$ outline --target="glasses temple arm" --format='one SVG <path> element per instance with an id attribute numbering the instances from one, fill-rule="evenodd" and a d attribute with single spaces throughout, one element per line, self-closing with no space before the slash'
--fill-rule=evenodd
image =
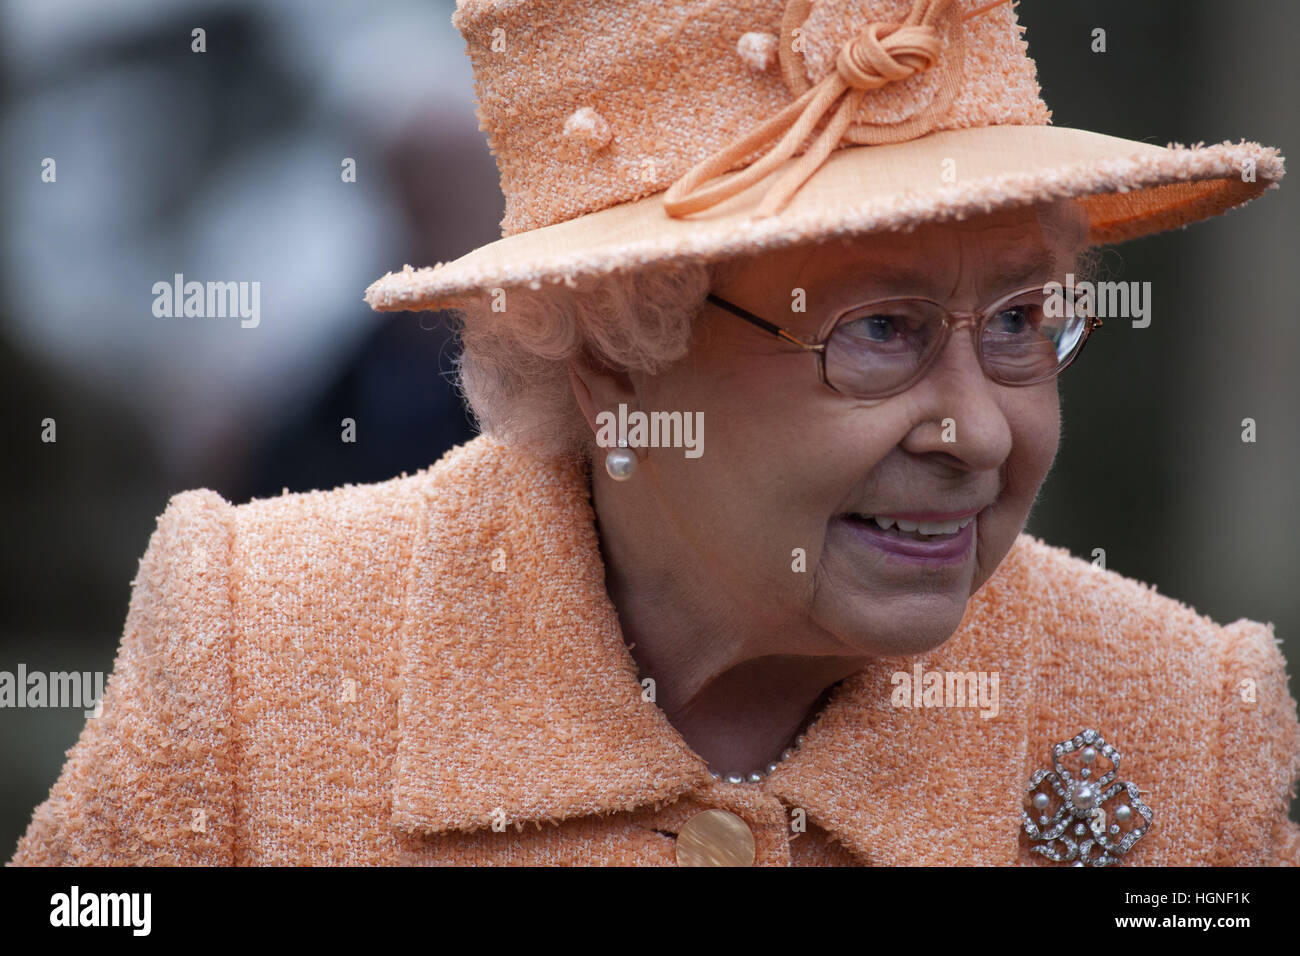
<path id="1" fill-rule="evenodd" d="M 819 345 L 811 345 L 797 338 L 785 329 L 762 318 L 711 293 L 707 293 L 706 300 L 773 335 L 807 350 L 820 351 L 823 347 Z"/>

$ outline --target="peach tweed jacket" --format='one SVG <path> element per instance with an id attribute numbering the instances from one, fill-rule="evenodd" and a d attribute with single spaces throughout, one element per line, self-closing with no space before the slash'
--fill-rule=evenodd
<path id="1" fill-rule="evenodd" d="M 990 582 L 972 598 L 958 633 L 922 660 L 926 669 L 999 671 L 1000 711 L 990 719 L 967 707 L 895 708 L 890 674 L 913 667 L 912 659 L 880 660 L 841 683 L 795 755 L 761 784 L 720 783 L 643 692 L 606 590 L 585 467 L 538 461 L 481 436 L 415 476 L 232 505 L 208 489 L 177 494 L 164 512 L 141 563 L 102 716 L 88 721 L 47 801 L 38 807 L 12 861 L 18 864 L 674 864 L 678 828 L 703 808 L 728 808 L 749 823 L 764 865 L 1054 864 L 1030 853 L 1019 833 L 1022 788 L 1055 743 L 1091 726 L 1121 748 L 1121 776 L 1145 789 L 1155 824 L 1121 865 L 1300 863 L 1300 833 L 1286 816 L 1300 762 L 1300 725 L 1272 628 L 1245 620 L 1222 627 L 1139 584 L 1023 536 Z M 791 829 L 794 816 L 807 817 L 807 833 Z"/>

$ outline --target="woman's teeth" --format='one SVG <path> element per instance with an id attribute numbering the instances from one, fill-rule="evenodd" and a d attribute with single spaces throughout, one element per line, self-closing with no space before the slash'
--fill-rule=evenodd
<path id="1" fill-rule="evenodd" d="M 905 520 L 880 516 L 856 515 L 861 519 L 875 523 L 882 530 L 892 530 L 918 539 L 955 534 L 976 519 L 974 515 L 958 520 L 930 522 Z"/>

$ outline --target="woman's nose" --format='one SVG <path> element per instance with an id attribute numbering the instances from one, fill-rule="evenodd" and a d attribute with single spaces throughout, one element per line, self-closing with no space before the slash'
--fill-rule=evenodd
<path id="1" fill-rule="evenodd" d="M 964 328 L 954 332 L 924 379 L 914 386 L 917 418 L 916 425 L 903 443 L 903 449 L 915 454 L 943 453 L 961 461 L 966 468 L 975 471 L 999 468 L 1011 452 L 1012 443 L 1010 424 L 1000 402 L 1001 394 L 1007 388 L 988 379 L 980 365 L 973 336 Z"/>

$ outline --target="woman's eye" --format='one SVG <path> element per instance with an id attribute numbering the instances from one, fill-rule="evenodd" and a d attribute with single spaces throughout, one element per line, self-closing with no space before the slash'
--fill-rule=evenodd
<path id="1" fill-rule="evenodd" d="M 885 343 L 894 339 L 898 334 L 898 324 L 894 316 L 880 314 L 862 317 L 847 324 L 846 329 L 853 337 L 873 343 Z"/>
<path id="2" fill-rule="evenodd" d="M 895 335 L 895 327 L 892 319 L 886 316 L 871 316 L 865 320 L 867 336 L 873 340 L 882 342 L 887 341 Z"/>
<path id="3" fill-rule="evenodd" d="M 1012 306 L 1002 310 L 997 314 L 993 323 L 994 331 L 1007 334 L 1021 334 L 1032 329 L 1033 323 L 1026 308 L 1022 306 Z"/>

